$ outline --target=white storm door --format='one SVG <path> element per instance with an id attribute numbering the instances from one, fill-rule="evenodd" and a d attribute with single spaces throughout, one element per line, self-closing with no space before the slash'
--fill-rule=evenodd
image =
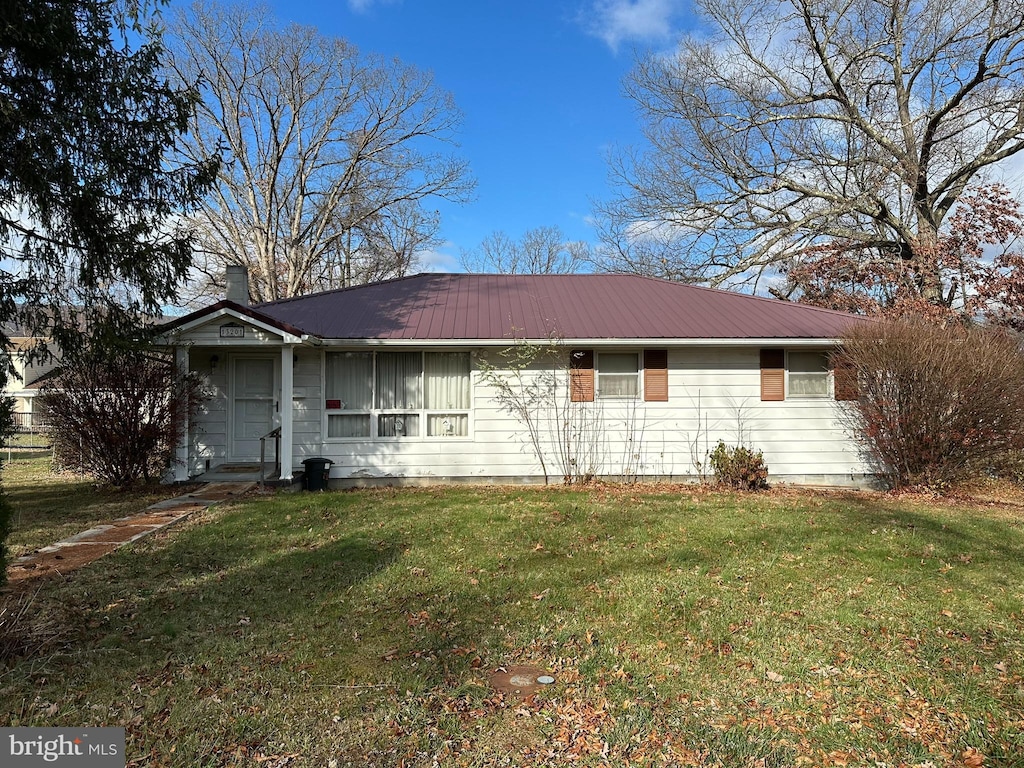
<path id="1" fill-rule="evenodd" d="M 231 460 L 258 460 L 260 453 L 260 438 L 275 428 L 277 419 L 277 400 L 276 359 L 271 357 L 235 357 L 232 362 L 233 394 L 231 408 Z M 269 441 L 267 458 L 273 461 L 273 442 Z"/>

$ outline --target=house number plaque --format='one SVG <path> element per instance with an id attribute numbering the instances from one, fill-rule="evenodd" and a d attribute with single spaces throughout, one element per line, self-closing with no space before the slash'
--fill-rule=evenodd
<path id="1" fill-rule="evenodd" d="M 245 327 L 241 325 L 232 323 L 219 326 L 219 336 L 222 338 L 244 338 L 245 334 Z"/>

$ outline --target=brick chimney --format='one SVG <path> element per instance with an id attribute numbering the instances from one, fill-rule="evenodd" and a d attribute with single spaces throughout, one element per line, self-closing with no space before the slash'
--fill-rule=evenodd
<path id="1" fill-rule="evenodd" d="M 226 299 L 247 307 L 249 303 L 248 276 L 247 267 L 238 265 L 228 265 L 225 272 L 226 286 Z"/>

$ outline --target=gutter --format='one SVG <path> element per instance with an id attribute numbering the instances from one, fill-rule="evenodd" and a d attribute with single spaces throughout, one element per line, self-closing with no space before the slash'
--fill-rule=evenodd
<path id="1" fill-rule="evenodd" d="M 737 347 L 741 348 L 790 347 L 818 348 L 836 346 L 844 343 L 838 338 L 799 338 L 774 337 L 770 338 L 746 339 L 715 338 L 705 339 L 627 338 L 601 338 L 552 340 L 547 338 L 531 339 L 319 339 L 315 346 L 372 348 L 385 347 L 410 348 L 437 347 L 508 347 L 517 344 L 528 344 L 541 346 L 615 348 L 630 346 L 641 346 L 651 348 L 678 348 Z"/>

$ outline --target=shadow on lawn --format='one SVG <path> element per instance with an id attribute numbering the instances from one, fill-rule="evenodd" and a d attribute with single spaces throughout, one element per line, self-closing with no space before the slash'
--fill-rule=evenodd
<path id="1" fill-rule="evenodd" d="M 969 507 L 960 508 L 950 507 L 948 514 L 928 514 L 909 509 L 905 506 L 895 506 L 869 499 L 852 499 L 844 501 L 844 512 L 867 533 L 884 528 L 895 528 L 919 534 L 928 538 L 929 542 L 943 545 L 950 550 L 984 552 L 993 563 L 1002 563 L 1008 566 L 1016 566 L 1022 563 L 1022 547 L 1024 536 L 1017 538 L 1009 537 L 1007 521 L 988 518 L 977 514 Z"/>
<path id="2" fill-rule="evenodd" d="M 328 538 L 323 530 L 303 538 L 304 524 L 296 518 L 295 529 L 260 528 L 261 521 L 228 520 L 178 536 L 148 556 L 127 555 L 115 561 L 102 582 L 85 585 L 95 606 L 124 601 L 104 630 L 113 643 L 120 632 L 148 644 L 135 659 L 135 673 L 144 674 L 151 665 L 147 658 L 173 656 L 183 663 L 208 663 L 258 648 L 268 652 L 298 642 L 306 655 L 329 655 L 320 673 L 332 675 L 344 670 L 387 675 L 390 668 L 397 680 L 411 674 L 428 687 L 460 684 L 478 668 L 528 660 L 504 655 L 509 638 L 519 634 L 520 627 L 546 623 L 545 613 L 554 609 L 569 614 L 581 610 L 579 588 L 623 574 L 664 568 L 663 559 L 639 564 L 602 549 L 594 553 L 534 551 L 533 538 L 523 538 L 515 528 L 494 534 L 508 547 L 502 562 L 475 560 L 467 565 L 489 569 L 475 586 L 461 567 L 447 565 L 459 546 L 446 538 L 431 573 L 421 573 L 418 550 L 403 563 L 409 548 L 404 534 L 391 530 L 360 530 Z M 618 516 L 601 524 L 603 535 L 624 543 L 645 524 L 641 517 Z M 566 582 L 565 566 L 573 565 L 573 579 Z M 389 569 L 377 582 L 364 583 Z M 538 598 L 549 582 L 554 588 Z M 472 529 L 459 535 L 480 535 Z"/>
<path id="3" fill-rule="evenodd" d="M 155 486 L 131 489 L 112 489 L 96 488 L 91 480 L 65 480 L 33 484 L 9 482 L 10 478 L 5 475 L 4 492 L 12 508 L 10 545 L 28 551 L 52 544 L 65 537 L 77 533 L 100 523 L 143 511 L 150 504 L 169 495 L 166 489 Z"/>
<path id="4" fill-rule="evenodd" d="M 600 592 L 615 593 L 617 579 L 633 579 L 634 589 L 656 581 L 665 570 L 746 562 L 753 552 L 767 561 L 771 555 L 821 543 L 858 559 L 861 544 L 884 551 L 905 545 L 870 536 L 873 529 L 900 529 L 922 534 L 920 544 L 935 543 L 940 558 L 969 549 L 1007 575 L 1021 571 L 1021 548 L 1017 537 L 1006 537 L 1006 523 L 980 518 L 957 519 L 882 505 L 875 499 L 850 499 L 794 509 L 792 522 L 758 506 L 730 511 L 695 508 L 674 519 L 689 531 L 684 540 L 674 540 L 678 525 L 658 531 L 659 508 L 595 512 L 585 499 L 566 497 L 554 508 L 532 509 L 516 518 L 497 504 L 472 517 L 423 520 L 419 530 L 394 509 L 383 529 L 327 508 L 285 524 L 242 513 L 176 536 L 154 552 L 116 557 L 102 574 L 95 572 L 79 584 L 98 614 L 102 605 L 124 602 L 101 631 L 82 629 L 86 636 L 127 634 L 126 648 L 139 639 L 156 638 L 150 646 L 132 651 L 138 666 L 147 666 L 154 655 L 189 660 L 272 649 L 296 636 L 312 656 L 327 648 L 337 669 L 393 668 L 396 677 L 414 672 L 428 687 L 465 680 L 477 655 L 484 666 L 528 661 L 508 641 L 530 636 L 559 613 L 571 620 L 592 611 L 616 610 Z M 727 530 L 701 525 L 708 515 L 733 514 L 736 523 Z M 461 561 L 462 541 L 486 536 L 493 541 Z"/>

